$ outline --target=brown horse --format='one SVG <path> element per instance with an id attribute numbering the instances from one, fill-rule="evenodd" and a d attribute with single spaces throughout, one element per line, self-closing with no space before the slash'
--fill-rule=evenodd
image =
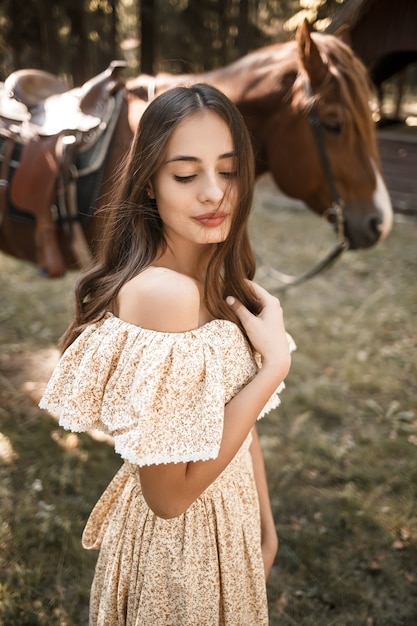
<path id="1" fill-rule="evenodd" d="M 98 208 L 107 202 L 114 179 L 114 170 L 129 146 L 139 120 L 150 99 L 175 85 L 206 82 L 219 88 L 238 105 L 252 136 L 256 157 L 257 175 L 269 171 L 280 189 L 288 195 L 302 200 L 318 215 L 332 217 L 332 205 L 343 209 L 343 234 L 351 249 L 370 247 L 385 238 L 391 229 L 393 214 L 387 190 L 381 176 L 374 127 L 369 106 L 368 78 L 364 67 L 341 36 L 311 33 L 306 23 L 299 27 L 295 40 L 262 48 L 223 68 L 203 74 L 140 76 L 127 82 L 119 115 L 109 148 L 103 177 L 96 204 Z M 0 231 L 0 248 L 12 255 L 36 262 L 36 250 L 33 223 L 16 223 L 6 211 Z M 75 268 L 80 266 L 65 230 L 57 220 L 56 229 L 64 268 Z M 93 249 L 99 239 L 100 217 L 98 212 L 82 224 L 88 246 Z M 88 208 L 79 207 L 80 211 L 86 213 Z"/>

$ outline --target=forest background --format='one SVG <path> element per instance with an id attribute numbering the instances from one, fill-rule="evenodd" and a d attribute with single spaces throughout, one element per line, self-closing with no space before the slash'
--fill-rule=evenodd
<path id="1" fill-rule="evenodd" d="M 205 71 L 224 65 L 258 47 L 291 38 L 298 23 L 305 17 L 318 29 L 324 29 L 332 14 L 341 5 L 341 0 L 26 0 L 0 0 L 0 81 L 16 69 L 27 67 L 39 68 L 60 75 L 76 87 L 104 69 L 113 59 L 123 59 L 128 62 L 128 73 L 133 75 L 140 73 Z"/>

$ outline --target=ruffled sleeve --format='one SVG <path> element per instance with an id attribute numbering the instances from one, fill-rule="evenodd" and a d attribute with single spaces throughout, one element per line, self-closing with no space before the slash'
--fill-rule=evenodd
<path id="1" fill-rule="evenodd" d="M 39 406 L 58 415 L 60 426 L 78 433 L 98 428 L 113 437 L 116 452 L 132 463 L 140 465 L 207 460 L 218 456 L 222 437 L 225 405 L 253 378 L 261 365 L 259 355 L 254 355 L 238 326 L 228 320 L 215 320 L 195 330 L 181 333 L 164 333 L 147 330 L 125 322 L 109 313 L 98 322 L 87 327 L 63 354 L 47 386 Z M 279 394 L 284 387 L 283 382 L 266 404 L 259 418 L 280 404 Z"/>
<path id="2" fill-rule="evenodd" d="M 124 459 L 139 465 L 205 460 L 217 457 L 222 437 L 224 414 L 225 394 L 220 342 L 209 342 L 206 331 L 200 329 L 183 333 L 161 333 L 139 328 L 108 314 L 102 320 L 87 327 L 62 356 L 48 384 L 39 406 L 58 415 L 60 424 L 66 429 L 79 432 L 97 428 L 111 435 L 114 439 L 115 449 Z"/>

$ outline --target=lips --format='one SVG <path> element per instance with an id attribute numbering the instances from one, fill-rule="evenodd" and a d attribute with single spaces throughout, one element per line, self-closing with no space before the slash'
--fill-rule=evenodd
<path id="1" fill-rule="evenodd" d="M 213 213 L 209 213 L 200 215 L 195 217 L 196 221 L 205 226 L 212 227 L 216 227 L 221 225 L 228 215 L 225 213 L 215 212 Z"/>

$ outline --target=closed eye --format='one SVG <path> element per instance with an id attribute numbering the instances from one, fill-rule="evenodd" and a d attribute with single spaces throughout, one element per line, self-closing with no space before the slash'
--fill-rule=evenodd
<path id="1" fill-rule="evenodd" d="M 196 176 L 195 174 L 193 175 L 182 176 L 178 175 L 174 175 L 174 179 L 176 182 L 183 183 L 187 183 L 192 181 Z M 221 176 L 228 179 L 234 178 L 238 175 L 236 171 L 222 171 L 224 172 L 219 172 L 220 176 Z"/>
<path id="2" fill-rule="evenodd" d="M 342 131 L 342 124 L 336 120 L 333 120 L 329 121 L 323 121 L 322 124 L 323 128 L 328 132 L 332 134 L 339 135 Z"/>
<path id="3" fill-rule="evenodd" d="M 176 182 L 183 183 L 187 183 L 192 181 L 195 177 L 195 175 L 191 175 L 185 176 L 174 175 L 174 179 Z"/>
<path id="4" fill-rule="evenodd" d="M 237 176 L 237 172 L 235 171 L 223 171 L 225 172 L 220 172 L 221 176 L 222 176 L 229 179 L 230 178 L 234 178 Z"/>

